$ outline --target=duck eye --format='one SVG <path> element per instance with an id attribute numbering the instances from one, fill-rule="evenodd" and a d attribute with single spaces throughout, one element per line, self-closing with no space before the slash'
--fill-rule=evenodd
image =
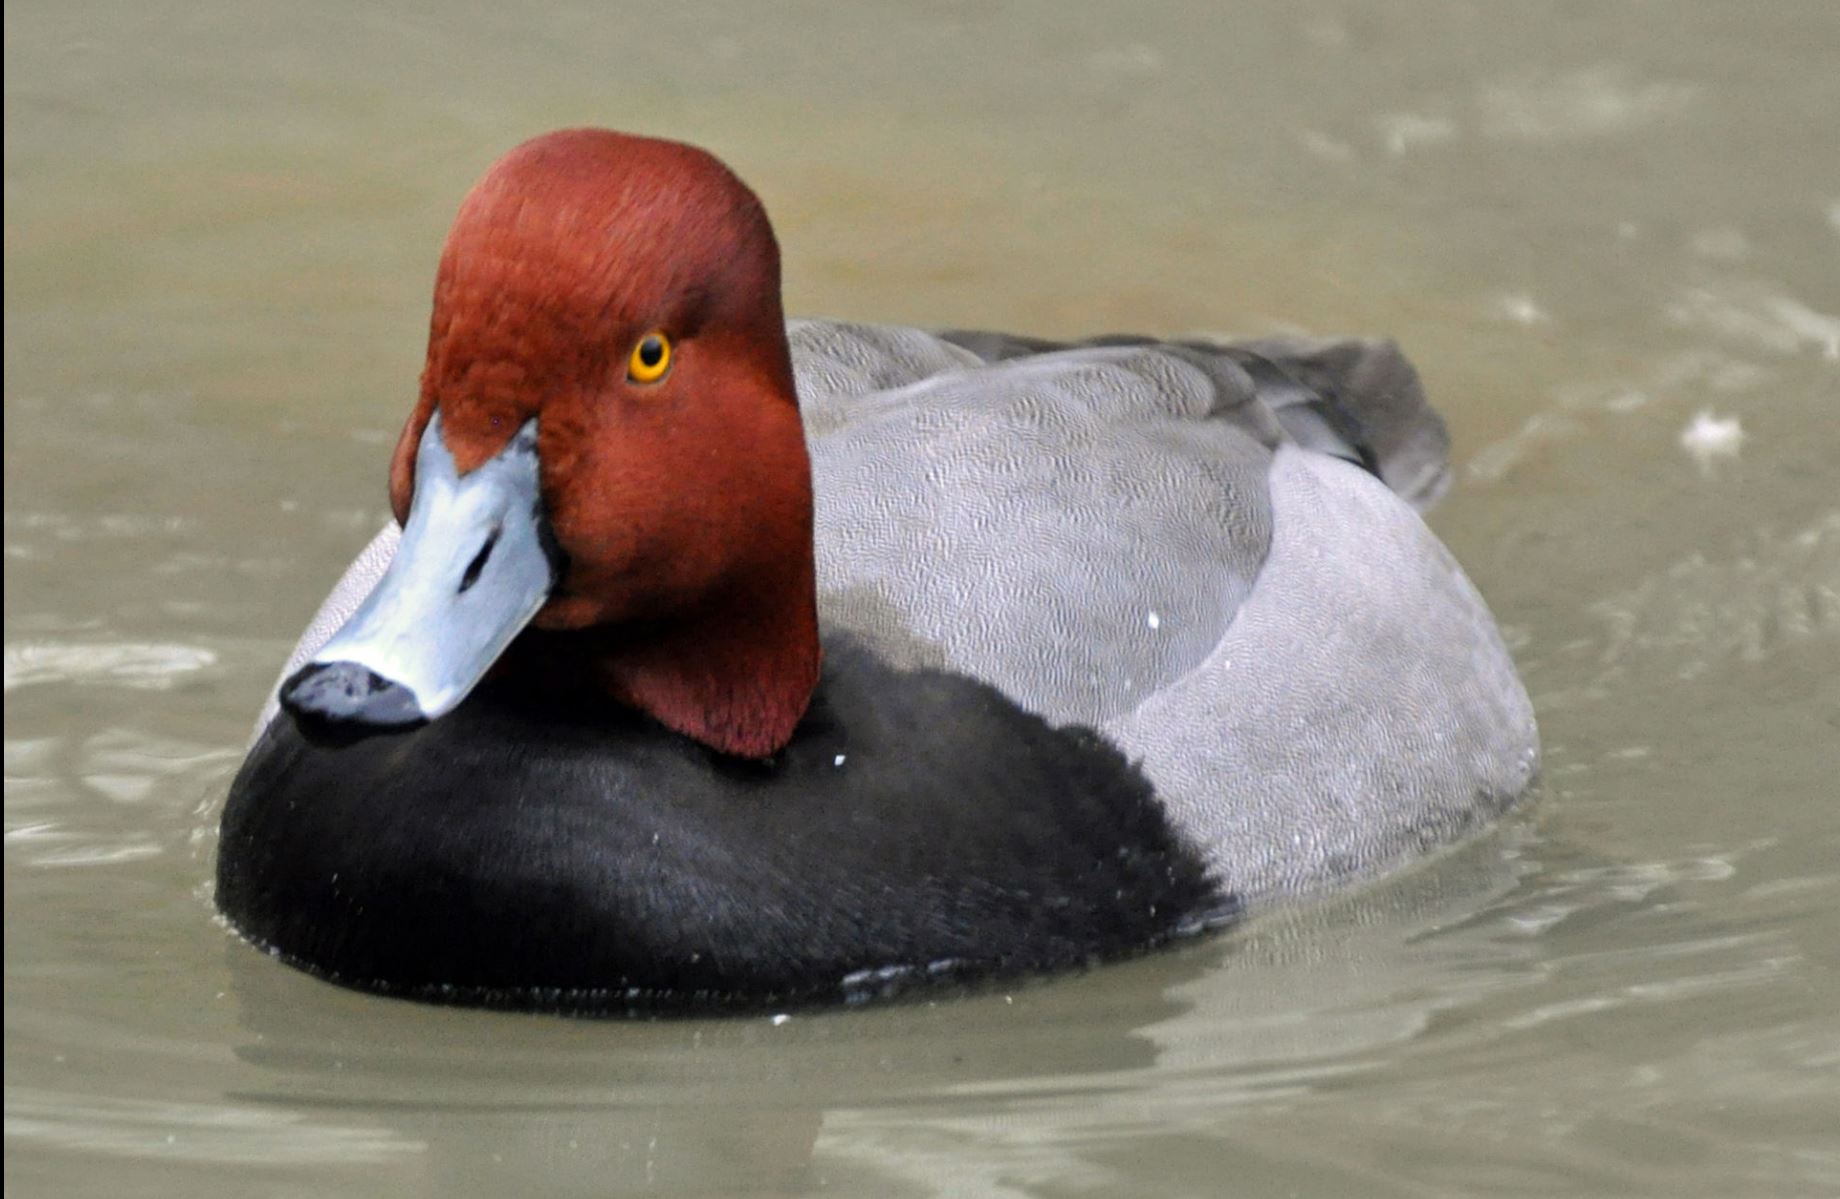
<path id="1" fill-rule="evenodd" d="M 663 333 L 654 331 L 643 336 L 635 345 L 630 355 L 628 367 L 629 379 L 642 383 L 656 382 L 666 374 L 670 365 L 672 351 L 669 340 Z"/>

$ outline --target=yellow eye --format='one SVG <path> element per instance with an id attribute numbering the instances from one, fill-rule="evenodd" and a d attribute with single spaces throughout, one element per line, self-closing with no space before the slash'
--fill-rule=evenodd
<path id="1" fill-rule="evenodd" d="M 643 336 L 634 347 L 629 358 L 629 378 L 633 381 L 643 383 L 656 382 L 666 374 L 670 365 L 672 353 L 669 339 L 663 333 L 654 331 Z"/>

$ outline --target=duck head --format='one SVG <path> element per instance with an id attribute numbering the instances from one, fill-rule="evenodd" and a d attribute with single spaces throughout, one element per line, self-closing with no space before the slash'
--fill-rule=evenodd
<path id="1" fill-rule="evenodd" d="M 807 706 L 819 672 L 810 475 L 785 332 L 776 241 L 758 198 L 715 158 L 690 146 L 582 128 L 542 136 L 500 159 L 465 198 L 440 260 L 421 392 L 390 463 L 390 497 L 404 536 L 386 575 L 350 619 L 282 689 L 282 703 L 300 718 L 383 727 L 417 724 L 452 710 L 495 665 L 543 641 L 605 693 L 724 753 L 758 758 L 783 747 Z"/>

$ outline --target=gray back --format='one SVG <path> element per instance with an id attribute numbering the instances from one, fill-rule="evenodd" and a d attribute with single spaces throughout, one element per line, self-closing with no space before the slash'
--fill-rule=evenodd
<path id="1" fill-rule="evenodd" d="M 1095 724 L 1125 712 L 1201 663 L 1218 643 L 1256 577 L 1271 535 L 1267 476 L 1276 431 L 1242 371 L 1227 386 L 1183 360 L 1150 348 L 1086 348 L 965 369 L 943 344 L 909 330 L 889 358 L 912 369 L 884 368 L 877 381 L 917 379 L 885 390 L 860 393 L 850 367 L 865 339 L 883 339 L 887 331 L 813 322 L 794 329 L 795 360 L 812 439 L 820 590 L 825 618 L 863 634 L 898 663 L 942 666 L 984 678 L 1049 719 Z"/>
<path id="2" fill-rule="evenodd" d="M 1172 345 L 1131 338 L 1070 346 L 985 334 L 954 334 L 944 343 L 915 331 L 814 323 L 795 328 L 794 345 L 813 443 L 821 598 L 828 619 L 867 634 L 898 660 L 974 673 L 1050 719 L 1095 724 L 1143 766 L 1180 827 L 1197 840 L 1221 879 L 1250 904 L 1369 876 L 1478 826 L 1528 789 L 1539 759 L 1532 708 L 1484 602 L 1415 511 L 1444 492 L 1446 435 L 1409 365 L 1390 342 L 1294 340 Z M 854 361 L 876 354 L 873 376 Z M 869 377 L 888 390 L 858 390 Z"/>

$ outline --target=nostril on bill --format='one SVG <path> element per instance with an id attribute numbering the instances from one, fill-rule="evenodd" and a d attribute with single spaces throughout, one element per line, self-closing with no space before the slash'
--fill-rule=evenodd
<path id="1" fill-rule="evenodd" d="M 297 717 L 339 724 L 353 724 L 377 727 L 403 727 L 423 723 L 427 718 L 412 690 L 355 662 L 339 661 L 327 663 L 310 663 L 291 676 L 280 689 L 280 703 Z"/>
<path id="2" fill-rule="evenodd" d="M 458 594 L 464 594 L 476 584 L 499 539 L 503 529 L 503 525 L 495 525 L 490 532 L 484 544 L 469 564 L 464 572 L 458 588 Z"/>

